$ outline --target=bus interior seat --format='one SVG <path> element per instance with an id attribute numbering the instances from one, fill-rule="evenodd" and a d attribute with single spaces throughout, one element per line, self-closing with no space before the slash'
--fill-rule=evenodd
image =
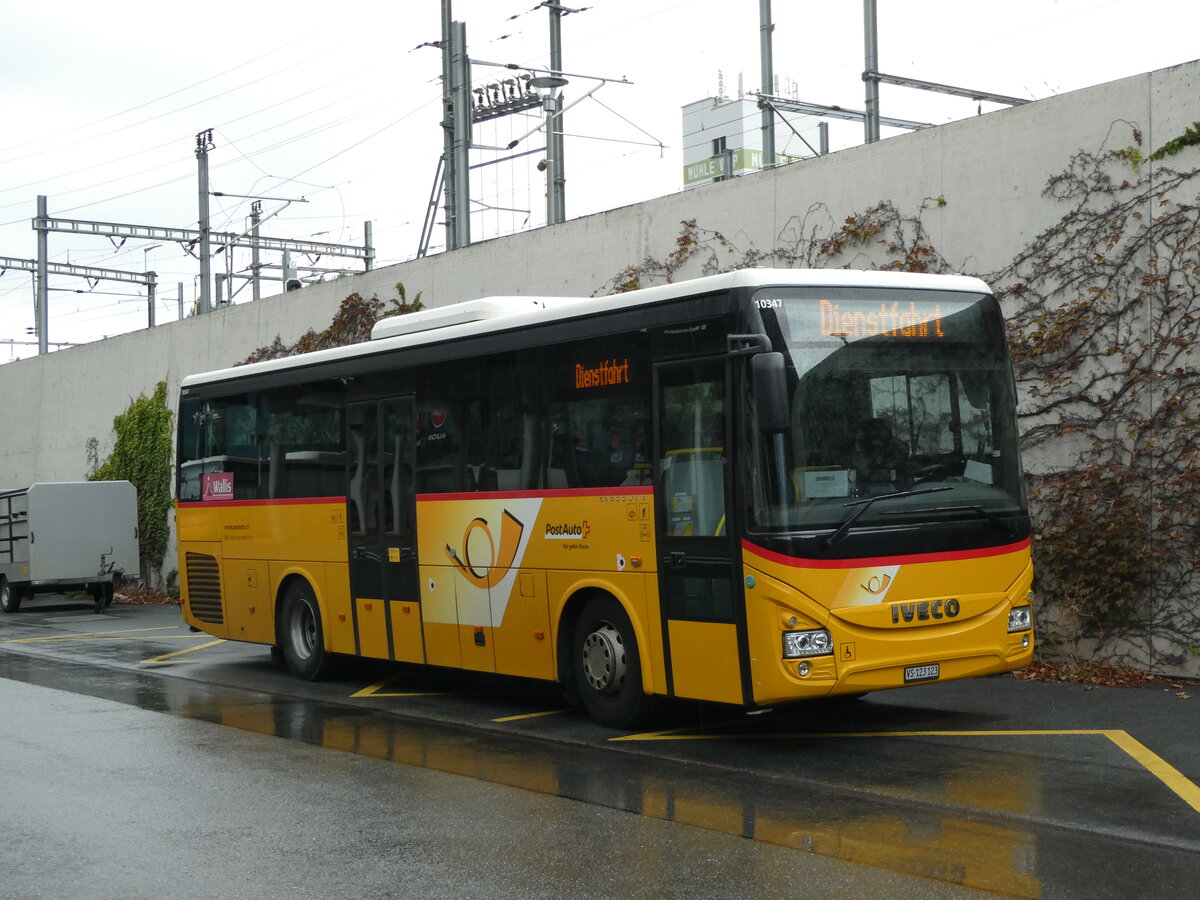
<path id="1" fill-rule="evenodd" d="M 522 470 L 513 468 L 493 469 L 495 480 L 495 490 L 504 491 L 512 491 L 521 489 L 520 479 Z"/>

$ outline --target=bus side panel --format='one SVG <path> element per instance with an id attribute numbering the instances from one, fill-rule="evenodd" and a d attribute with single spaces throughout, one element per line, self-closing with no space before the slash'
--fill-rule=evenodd
<path id="1" fill-rule="evenodd" d="M 177 543 L 181 562 L 183 562 L 183 545 L 195 542 L 204 543 L 219 542 L 221 533 L 221 520 L 219 507 L 209 504 L 181 503 L 176 506 L 176 521 Z M 185 572 L 182 563 L 179 572 Z"/>
<path id="2" fill-rule="evenodd" d="M 394 651 L 394 658 L 399 662 L 425 663 L 424 643 L 422 633 L 421 604 L 404 602 L 390 604 Z"/>
<path id="3" fill-rule="evenodd" d="M 213 504 L 220 507 L 221 535 L 224 557 L 263 560 L 303 559 L 315 562 L 347 562 L 347 541 L 345 529 L 345 500 L 271 501 Z"/>
<path id="4" fill-rule="evenodd" d="M 267 561 L 224 558 L 222 566 L 222 579 L 225 601 L 225 614 L 229 639 L 269 644 L 274 642 L 273 592 L 269 577 Z"/>
<path id="5" fill-rule="evenodd" d="M 207 633 L 233 640 L 270 644 L 275 643 L 275 602 L 285 577 L 299 573 L 311 583 L 322 609 L 326 646 L 335 652 L 352 653 L 356 651 L 350 602 L 346 557 L 345 500 L 328 500 L 215 502 L 180 504 L 177 508 L 178 546 L 184 591 L 203 585 L 206 566 L 219 569 L 219 591 L 206 590 L 199 614 L 185 605 L 186 620 Z"/>
<path id="6" fill-rule="evenodd" d="M 493 492 L 419 496 L 417 504 L 418 544 L 426 652 L 429 663 L 544 678 L 556 678 L 554 642 L 559 616 L 570 593 L 587 584 L 623 599 L 637 630 L 648 680 L 663 689 L 661 627 L 647 627 L 645 576 L 654 572 L 652 503 L 649 488 L 633 487 L 626 489 L 586 489 L 533 492 Z"/>
<path id="7" fill-rule="evenodd" d="M 387 604 L 381 599 L 373 599 L 355 598 L 359 642 L 359 652 L 361 656 L 380 659 L 389 659 L 388 632 L 386 609 Z"/>
<path id="8" fill-rule="evenodd" d="M 488 639 L 492 623 L 491 595 L 487 587 L 480 587 L 456 577 L 455 591 L 457 607 L 458 637 L 463 668 L 477 671 L 496 672 L 496 662 L 493 642 Z"/>
<path id="9" fill-rule="evenodd" d="M 552 680 L 556 677 L 553 658 L 545 573 L 541 571 L 523 570 L 518 572 L 499 627 L 494 630 L 496 669 L 499 673 Z"/>
<path id="10" fill-rule="evenodd" d="M 348 654 L 356 654 L 356 648 L 349 580 L 349 565 L 344 563 L 328 563 L 324 566 L 327 591 L 322 599 L 323 621 L 326 646 L 333 652 Z"/>
<path id="11" fill-rule="evenodd" d="M 730 623 L 723 623 L 682 620 L 669 620 L 668 627 L 671 650 L 674 696 L 742 705 L 743 701 L 741 686 L 741 675 L 736 626 Z"/>
<path id="12" fill-rule="evenodd" d="M 421 565 L 419 571 L 422 624 L 425 645 L 426 661 L 432 665 L 461 668 L 462 658 L 458 635 L 457 606 L 453 569 L 449 566 Z"/>

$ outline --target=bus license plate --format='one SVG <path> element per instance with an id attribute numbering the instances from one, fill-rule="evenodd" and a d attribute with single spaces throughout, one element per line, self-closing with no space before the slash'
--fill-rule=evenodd
<path id="1" fill-rule="evenodd" d="M 904 674 L 904 679 L 905 683 L 909 683 L 936 680 L 940 677 L 940 664 L 927 664 L 929 665 L 911 666 L 906 668 Z"/>

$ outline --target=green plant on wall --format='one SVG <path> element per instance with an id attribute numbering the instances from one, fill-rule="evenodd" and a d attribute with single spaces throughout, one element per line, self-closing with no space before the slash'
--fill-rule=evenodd
<path id="1" fill-rule="evenodd" d="M 167 405 L 167 383 L 160 380 L 151 396 L 142 395 L 132 401 L 126 411 L 113 419 L 113 428 L 116 438 L 112 452 L 88 479 L 93 480 L 128 480 L 136 487 L 138 496 L 138 525 L 141 571 L 142 579 L 148 583 L 156 582 L 167 548 L 169 528 L 168 517 L 172 502 L 171 483 L 173 436 L 172 414 Z"/>

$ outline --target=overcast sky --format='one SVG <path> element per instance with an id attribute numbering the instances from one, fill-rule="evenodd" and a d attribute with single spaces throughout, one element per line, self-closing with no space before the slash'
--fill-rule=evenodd
<path id="1" fill-rule="evenodd" d="M 361 245 L 365 220 L 372 221 L 378 266 L 414 258 L 441 148 L 440 51 L 421 44 L 440 40 L 440 0 L 310 2 L 306 0 L 213 0 L 199 5 L 128 0 L 109 4 L 86 0 L 0 1 L 0 257 L 34 258 L 36 196 L 46 194 L 51 217 L 195 229 L 198 217 L 196 134 L 212 127 L 211 190 L 303 202 L 263 201 L 266 235 Z M 681 106 L 696 100 L 760 87 L 758 0 L 593 0 L 563 19 L 564 70 L 613 81 L 566 113 L 567 215 L 572 218 L 682 189 Z M 1194 0 L 1009 0 L 1004 4 L 942 0 L 878 0 L 880 71 L 1036 99 L 1192 60 L 1200 55 L 1196 39 L 1200 17 Z M 803 101 L 863 108 L 863 3 L 774 0 L 774 55 L 781 87 Z M 189 308 L 196 295 L 197 263 L 178 244 L 50 234 L 51 261 L 159 274 L 158 322 L 176 318 L 179 282 Z M 453 18 L 466 22 L 470 56 L 480 61 L 548 67 L 548 13 L 534 0 L 453 0 Z M 138 328 L 147 321 L 144 293 L 118 283 L 51 278 L 50 341 L 84 342 Z M 545 224 L 545 197 L 536 154 L 474 170 L 472 236 L 479 240 Z M 974 101 L 886 86 L 880 88 L 883 114 L 939 124 L 976 114 Z M 33 292 L 30 274 L 11 270 L 0 277 L 0 342 L 32 340 Z M 478 124 L 475 142 L 500 147 L 538 126 L 532 113 Z M 210 204 L 214 230 L 245 231 L 250 201 L 215 196 Z M 834 149 L 862 142 L 861 124 L 832 122 Z M 36 348 L 0 343 L 0 363 L 34 354 Z M 564 92 L 569 103 L 599 82 L 576 77 Z M 477 64 L 472 73 L 479 84 L 511 73 Z M 473 164 L 508 155 L 476 150 Z M 537 148 L 543 139 L 534 133 L 520 147 Z M 249 265 L 248 253 L 234 259 L 235 271 Z M 445 242 L 439 225 L 431 253 Z M 249 301 L 249 286 L 234 301 Z"/>

